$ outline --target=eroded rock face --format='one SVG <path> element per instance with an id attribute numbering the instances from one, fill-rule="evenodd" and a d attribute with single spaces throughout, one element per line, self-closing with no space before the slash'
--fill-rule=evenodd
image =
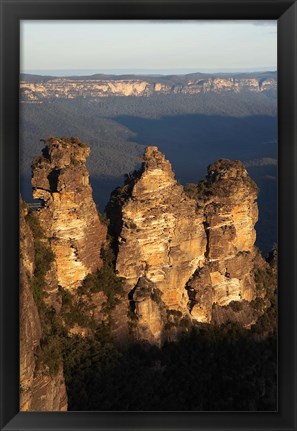
<path id="1" fill-rule="evenodd" d="M 130 296 L 133 298 L 135 309 L 135 315 L 137 318 L 137 323 L 135 326 L 136 332 L 135 336 L 139 339 L 143 339 L 151 343 L 160 343 L 162 336 L 163 323 L 165 318 L 163 309 L 161 308 L 157 298 L 157 292 L 160 293 L 156 288 L 155 284 L 143 277 L 141 277 L 138 282 L 135 288 L 135 292 Z"/>
<path id="2" fill-rule="evenodd" d="M 256 291 L 253 271 L 257 252 L 254 246 L 256 235 L 254 227 L 258 219 L 258 209 L 256 201 L 258 190 L 256 185 L 248 175 L 246 169 L 240 161 L 221 160 L 209 166 L 207 179 L 198 186 L 197 195 L 197 204 L 203 208 L 204 214 L 204 224 L 207 237 L 207 246 L 204 265 L 197 270 L 193 279 L 189 281 L 189 286 L 192 290 L 192 308 L 191 313 L 193 318 L 199 321 L 210 322 L 212 318 L 211 308 L 213 304 L 224 307 L 233 301 L 251 300 L 255 299 Z"/>
<path id="3" fill-rule="evenodd" d="M 122 209 L 123 225 L 119 239 L 120 243 L 116 266 L 119 276 L 125 279 L 127 288 L 131 290 L 135 287 L 140 277 L 144 277 L 155 285 L 162 293 L 162 300 L 168 308 L 179 309 L 184 309 L 186 304 L 185 285 L 199 263 L 204 260 L 204 252 L 206 244 L 206 237 L 202 222 L 202 214 L 196 211 L 194 202 L 186 196 L 181 185 L 177 184 L 170 164 L 156 147 L 148 147 L 145 152 L 144 161 L 140 177 L 136 179 L 131 192 L 131 196 L 125 203 Z"/>
<path id="4" fill-rule="evenodd" d="M 47 374 L 44 369 L 38 369 L 37 362 L 37 357 L 42 335 L 42 329 L 37 307 L 33 297 L 31 283 L 35 267 L 35 263 L 34 242 L 32 233 L 25 219 L 27 212 L 26 207 L 21 198 L 20 205 L 20 411 L 58 411 L 67 410 L 67 398 L 62 365 L 59 368 L 58 372 L 54 377 Z"/>
<path id="5" fill-rule="evenodd" d="M 20 410 L 29 410 L 32 400 L 32 389 L 35 367 L 35 354 L 41 338 L 41 326 L 36 305 L 34 301 L 30 285 L 33 276 L 35 255 L 34 250 L 33 236 L 31 231 L 25 220 L 26 208 L 22 200 L 20 202 L 20 389 Z"/>
<path id="6" fill-rule="evenodd" d="M 21 95 L 24 100 L 37 101 L 47 98 L 61 98 L 74 99 L 82 95 L 89 98 L 96 99 L 109 96 L 133 96 L 137 97 L 146 96 L 152 96 L 156 94 L 180 94 L 217 93 L 223 93 L 227 92 L 240 93 L 241 91 L 262 92 L 275 91 L 277 86 L 275 77 L 257 78 L 246 78 L 219 76 L 207 76 L 195 79 L 185 76 L 170 78 L 165 76 L 161 81 L 157 80 L 154 82 L 151 77 L 146 79 L 137 78 L 133 79 L 124 79 L 121 77 L 114 77 L 110 80 L 95 78 L 87 79 L 57 78 L 45 80 L 42 82 L 32 82 L 24 80 L 20 82 Z M 169 78 L 170 82 L 166 79 Z"/>
<path id="7" fill-rule="evenodd" d="M 66 289 L 73 291 L 79 286 L 88 273 L 93 272 L 102 266 L 101 251 L 106 239 L 106 227 L 100 220 L 92 195 L 92 191 L 89 181 L 89 175 L 85 163 L 86 159 L 90 153 L 90 149 L 76 138 L 51 138 L 46 141 L 42 156 L 35 158 L 32 165 L 33 173 L 32 184 L 34 198 L 42 200 L 44 208 L 38 210 L 38 216 L 47 236 L 50 240 L 51 247 L 55 255 L 55 259 L 57 279 L 57 284 Z"/>
<path id="8" fill-rule="evenodd" d="M 258 294 L 253 269 L 265 264 L 254 246 L 256 235 L 254 227 L 258 217 L 257 198 L 257 187 L 248 175 L 242 163 L 238 161 L 221 160 L 209 166 L 206 180 L 185 190 L 175 179 L 170 163 L 156 147 L 147 147 L 141 169 L 126 177 L 125 185 L 114 192 L 106 211 L 110 220 L 109 233 L 113 236 L 116 255 L 116 274 L 123 279 L 124 292 L 120 300 L 110 311 L 111 328 L 114 338 L 125 345 L 134 337 L 158 344 L 167 339 L 174 339 L 185 324 L 190 322 L 221 323 L 225 320 L 237 320 L 247 327 L 255 321 L 255 313 L 249 309 L 249 304 Z M 98 324 L 106 318 L 102 305 L 107 299 L 103 293 L 85 298 L 76 293 L 86 276 L 102 266 L 101 250 L 106 240 L 106 228 L 100 220 L 93 199 L 85 163 L 90 149 L 76 138 L 52 138 L 47 141 L 42 156 L 33 161 L 33 179 L 34 197 L 42 200 L 44 205 L 37 213 L 56 258 L 47 275 L 49 306 L 59 286 L 70 291 L 74 301 L 85 302 L 84 312 L 87 318 Z M 88 329 L 75 325 L 68 329 L 68 333 L 84 335 Z M 239 314 L 239 307 L 231 304 L 241 301 L 244 305 Z"/>
<path id="9" fill-rule="evenodd" d="M 232 162 L 228 160 L 221 160 L 209 166 L 207 179 L 208 197 L 205 203 L 205 211 L 207 228 L 209 231 L 209 250 L 208 259 L 215 259 L 229 256 L 233 256 L 240 251 L 244 252 L 253 250 L 256 234 L 254 227 L 258 219 L 258 209 L 256 201 L 258 190 L 256 185 L 248 175 L 244 165 L 239 161 Z"/>
<path id="10" fill-rule="evenodd" d="M 27 410 L 34 411 L 67 411 L 67 396 L 65 383 L 64 381 L 63 366 L 61 365 L 57 374 L 53 377 L 44 373 L 43 371 L 37 373 L 34 379 L 32 390 L 34 394 L 30 408 Z"/>
<path id="11" fill-rule="evenodd" d="M 195 201 L 187 197 L 182 186 L 177 183 L 170 164 L 156 147 L 147 147 L 145 154 L 142 168 L 127 183 L 125 187 L 130 188 L 127 199 L 121 204 L 122 227 L 119 237 L 119 248 L 116 265 L 116 269 L 119 276 L 124 278 L 126 292 L 135 290 L 134 296 L 137 296 L 137 287 L 141 278 L 154 285 L 161 293 L 163 302 L 168 309 L 180 310 L 184 313 L 188 313 L 187 304 L 188 300 L 185 285 L 197 266 L 203 262 L 206 243 L 206 235 L 203 226 L 202 213 L 195 208 Z M 145 301 L 137 302 L 137 310 L 143 317 L 151 331 L 158 338 L 161 329 L 157 326 L 161 320 L 154 311 L 154 317 L 150 319 L 146 310 L 153 310 L 154 306 L 150 299 Z"/>
<path id="12" fill-rule="evenodd" d="M 143 165 L 140 171 L 136 172 L 127 180 L 125 186 L 114 193 L 108 209 L 111 221 L 111 227 L 119 240 L 116 267 L 118 275 L 124 278 L 126 292 L 135 303 L 133 310 L 138 318 L 134 326 L 139 338 L 159 340 L 167 320 L 163 310 L 180 312 L 183 317 L 190 316 L 193 321 L 208 323 L 216 320 L 221 322 L 233 313 L 228 312 L 212 314 L 214 307 L 225 307 L 232 302 L 251 301 L 256 297 L 256 287 L 254 277 L 254 268 L 260 257 L 254 245 L 256 236 L 254 227 L 258 217 L 257 196 L 258 190 L 256 185 L 251 179 L 242 163 L 238 161 L 221 160 L 209 166 L 207 179 L 194 187 L 194 193 L 186 192 L 176 181 L 170 164 L 156 147 L 148 147 L 145 152 Z M 246 306 L 240 316 L 242 322 L 244 314 L 247 320 L 255 319 L 254 313 L 248 311 Z M 152 299 L 151 291 L 154 287 L 160 294 L 161 305 Z"/>

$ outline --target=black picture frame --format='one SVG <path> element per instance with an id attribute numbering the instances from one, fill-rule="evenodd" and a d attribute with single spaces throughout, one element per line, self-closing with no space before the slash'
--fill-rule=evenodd
<path id="1" fill-rule="evenodd" d="M 48 0 L 0 0 L 1 8 L 1 169 L 1 256 L 1 313 L 1 406 L 1 430 L 124 430 L 242 430 L 278 430 L 288 431 L 297 429 L 297 371 L 296 349 L 297 345 L 296 329 L 297 325 L 296 288 L 296 256 L 297 174 L 297 108 L 297 2 L 290 0 L 185 0 L 152 1 Z M 278 19 L 278 136 L 279 140 L 278 195 L 279 294 L 278 377 L 278 410 L 274 412 L 190 412 L 55 412 L 37 413 L 19 412 L 18 402 L 19 380 L 19 326 L 18 303 L 19 267 L 18 261 L 19 243 L 19 144 L 18 128 L 19 114 L 19 22 L 23 19 L 257 19 Z"/>

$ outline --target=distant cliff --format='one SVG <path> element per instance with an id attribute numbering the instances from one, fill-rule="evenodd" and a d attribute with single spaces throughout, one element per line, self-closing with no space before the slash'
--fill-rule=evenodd
<path id="1" fill-rule="evenodd" d="M 192 94 L 214 92 L 212 93 L 233 92 L 238 93 L 243 91 L 247 91 L 268 93 L 272 91 L 276 91 L 277 86 L 276 77 L 276 73 L 270 72 L 265 73 L 243 74 L 224 74 L 212 75 L 199 73 L 195 74 L 176 76 L 161 76 L 157 77 L 147 76 L 112 76 L 96 75 L 88 77 L 63 77 L 59 78 L 51 77 L 36 77 L 28 75 L 21 77 L 20 87 L 22 100 L 27 101 L 41 101 L 47 98 L 61 98 L 74 99 L 78 97 L 84 97 L 93 99 L 110 96 L 149 96 L 161 94 Z"/>
<path id="2" fill-rule="evenodd" d="M 63 373 L 63 337 L 92 337 L 107 330 L 118 345 L 127 345 L 131 342 L 141 340 L 161 346 L 166 340 L 177 340 L 180 334 L 189 331 L 191 327 L 208 324 L 219 325 L 228 321 L 235 322 L 250 329 L 270 306 L 276 283 L 276 268 L 264 260 L 254 245 L 256 237 L 254 226 L 258 218 L 257 195 L 259 190 L 240 161 L 220 160 L 209 166 L 206 179 L 197 184 L 190 184 L 185 188 L 176 181 L 170 163 L 156 147 L 146 147 L 141 168 L 126 176 L 124 185 L 114 190 L 106 209 L 107 221 L 99 215 L 93 200 L 89 177 L 85 164 L 90 149 L 77 138 L 54 138 L 47 139 L 41 155 L 32 162 L 32 182 L 34 197 L 40 201 L 38 209 L 28 211 L 21 201 L 21 410 L 65 410 L 67 405 Z M 47 402 L 36 401 L 45 394 Z"/>

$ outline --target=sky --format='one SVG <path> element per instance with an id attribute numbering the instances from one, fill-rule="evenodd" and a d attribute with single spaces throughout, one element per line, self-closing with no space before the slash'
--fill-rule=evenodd
<path id="1" fill-rule="evenodd" d="M 86 71 L 111 73 L 116 70 L 120 73 L 146 72 L 157 73 L 186 73 L 195 71 L 207 72 L 277 70 L 277 21 L 176 21 L 107 21 L 36 21 L 22 20 L 21 25 L 21 72 L 78 71 Z"/>

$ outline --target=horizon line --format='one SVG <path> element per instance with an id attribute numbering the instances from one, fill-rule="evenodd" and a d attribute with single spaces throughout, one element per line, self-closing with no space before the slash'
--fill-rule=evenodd
<path id="1" fill-rule="evenodd" d="M 199 69 L 201 70 L 193 69 L 156 69 L 134 69 L 132 72 L 131 69 L 100 69 L 102 70 L 94 69 L 31 69 L 23 71 L 21 69 L 20 74 L 35 75 L 45 76 L 50 74 L 59 73 L 59 77 L 80 76 L 90 76 L 100 74 L 105 75 L 112 75 L 116 76 L 125 75 L 157 75 L 161 76 L 172 75 L 183 75 L 199 73 L 205 74 L 245 73 L 277 72 L 277 67 L 264 67 L 262 68 L 236 69 Z M 65 76 L 60 74 L 65 72 Z"/>

